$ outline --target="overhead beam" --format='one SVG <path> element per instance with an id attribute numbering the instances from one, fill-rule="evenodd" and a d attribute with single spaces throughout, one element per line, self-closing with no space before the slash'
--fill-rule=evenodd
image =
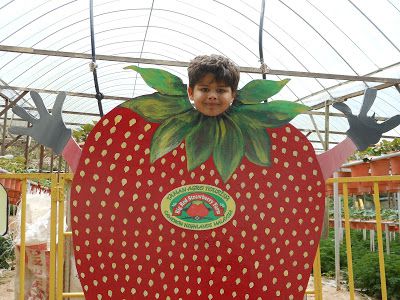
<path id="1" fill-rule="evenodd" d="M 298 128 L 299 131 L 306 133 L 314 133 L 317 131 L 315 130 L 300 128 Z M 346 132 L 336 131 L 329 131 L 330 134 L 345 135 L 346 135 Z M 382 135 L 382 138 L 394 139 L 399 137 L 398 136 Z M 325 133 L 325 131 L 321 130 L 318 131 L 321 133 Z M 319 141 L 318 141 L 319 143 L 321 142 Z"/>
<path id="2" fill-rule="evenodd" d="M 61 91 L 52 90 L 46 89 L 41 89 L 24 87 L 12 86 L 4 85 L 0 85 L 0 89 L 9 89 L 17 91 L 24 91 L 29 92 L 34 91 L 38 93 L 57 94 L 61 92 Z M 70 96 L 86 98 L 92 98 L 97 101 L 96 97 L 95 99 L 95 94 L 86 93 L 82 93 L 65 91 L 66 95 Z M 107 96 L 105 95 L 103 99 L 109 100 L 126 101 L 133 99 L 128 97 L 112 96 Z"/>
<path id="3" fill-rule="evenodd" d="M 93 116 L 98 117 L 101 116 L 97 113 L 87 113 L 83 112 L 71 111 L 63 110 L 62 113 L 64 114 L 68 114 L 84 116 Z M 37 108 L 33 107 L 27 107 L 23 106 L 22 108 L 27 111 L 37 111 Z M 48 109 L 49 113 L 53 112 L 52 111 L 52 109 Z M 4 107 L 4 105 L 0 105 L 0 107 Z"/>
<path id="4" fill-rule="evenodd" d="M 63 110 L 62 112 L 63 114 L 67 114 L 85 116 L 89 116 L 100 117 L 99 113 L 89 113 L 73 111 Z M 325 116 L 325 112 L 311 111 L 307 111 L 309 112 L 305 112 L 305 114 L 314 115 Z M 329 113 L 329 116 L 337 117 L 346 118 L 344 114 L 340 113 Z M 28 111 L 37 111 L 37 109 L 33 107 L 21 107 L 24 109 Z M 385 121 L 389 119 L 390 118 L 382 117 L 376 117 L 374 118 L 378 121 Z M 50 109 L 48 109 L 49 113 L 53 111 Z M 4 105 L 0 105 L 0 107 L 4 107 Z"/>
<path id="5" fill-rule="evenodd" d="M 309 111 L 304 114 L 316 115 L 323 116 L 327 115 L 324 113 L 326 112 L 316 111 Z M 346 116 L 342 113 L 331 113 L 331 111 L 328 115 L 330 116 L 328 117 L 337 117 L 346 118 Z M 379 117 L 375 116 L 375 119 L 378 121 L 382 121 L 382 122 L 387 120 L 390 118 L 384 117 Z"/>
<path id="6" fill-rule="evenodd" d="M 326 79 L 375 82 L 391 83 L 393 84 L 400 83 L 400 78 L 371 77 L 369 76 L 358 76 L 335 74 L 311 72 L 292 71 L 282 70 L 268 70 L 265 72 L 259 67 L 239 67 L 241 72 L 249 73 L 262 74 L 264 73 L 272 75 L 279 75 L 295 77 L 317 78 Z M 0 51 L 7 52 L 11 52 L 25 54 L 39 55 L 59 57 L 77 58 L 90 60 L 92 59 L 91 54 L 83 53 L 37 49 L 33 48 L 12 46 L 0 45 Z M 128 63 L 136 63 L 158 65 L 182 67 L 187 67 L 190 62 L 163 60 L 149 59 L 129 57 L 108 55 L 102 55 L 96 54 L 96 60 L 112 61 Z"/>
<path id="7" fill-rule="evenodd" d="M 313 110 L 317 110 L 325 107 L 325 105 L 331 105 L 334 103 L 340 102 L 344 102 L 351 98 L 357 97 L 363 95 L 365 91 L 365 89 L 364 89 L 336 98 L 333 99 L 335 100 L 330 100 L 324 101 L 318 104 L 311 106 L 312 111 Z M 374 87 L 372 88 L 378 90 L 379 90 L 394 86 L 396 84 L 385 83 Z"/>
<path id="8" fill-rule="evenodd" d="M 1 116 L 4 114 L 19 101 L 28 93 L 25 91 L 23 91 L 16 99 L 12 101 L 7 105 L 4 108 L 0 113 L 0 117 Z"/>
<path id="9" fill-rule="evenodd" d="M 308 140 L 312 143 L 319 143 L 320 145 L 320 141 L 318 140 Z M 335 142 L 329 141 L 329 144 L 335 144 L 333 145 L 339 144 L 339 142 Z"/>
<path id="10" fill-rule="evenodd" d="M 65 122 L 66 126 L 67 125 L 79 126 L 84 125 L 88 123 L 79 123 L 69 122 Z M 7 120 L 9 120 L 19 122 L 27 122 L 27 121 L 20 118 L 12 118 L 8 117 Z"/>

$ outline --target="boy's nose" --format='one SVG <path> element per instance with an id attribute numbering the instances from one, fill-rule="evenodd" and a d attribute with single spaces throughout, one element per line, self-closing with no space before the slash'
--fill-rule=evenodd
<path id="1" fill-rule="evenodd" d="M 210 91 L 208 95 L 209 98 L 211 99 L 215 99 L 216 97 L 216 92 L 214 91 Z"/>

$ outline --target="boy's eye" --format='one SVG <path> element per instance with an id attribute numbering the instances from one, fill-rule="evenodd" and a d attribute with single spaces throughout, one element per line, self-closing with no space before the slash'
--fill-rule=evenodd
<path id="1" fill-rule="evenodd" d="M 226 89 L 217 89 L 217 93 L 225 93 L 226 91 Z"/>
<path id="2" fill-rule="evenodd" d="M 208 90 L 209 89 L 204 87 L 199 89 L 203 92 L 207 92 Z"/>

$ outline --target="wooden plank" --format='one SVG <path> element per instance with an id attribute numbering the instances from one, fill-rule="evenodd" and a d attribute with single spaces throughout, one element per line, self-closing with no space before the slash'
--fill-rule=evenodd
<path id="1" fill-rule="evenodd" d="M 281 70 L 272 70 L 268 69 L 265 73 L 260 67 L 239 67 L 240 71 L 246 73 L 277 75 L 295 77 L 318 78 L 326 79 L 345 80 L 355 81 L 378 82 L 391 83 L 393 84 L 400 83 L 400 79 L 396 78 L 375 77 L 365 76 L 359 76 L 338 74 L 311 72 Z M 0 51 L 7 52 L 13 52 L 27 54 L 61 57 L 77 58 L 90 60 L 92 59 L 91 54 L 74 52 L 58 51 L 12 46 L 0 45 Z M 163 60 L 117 56 L 107 55 L 96 55 L 96 60 L 113 61 L 128 63 L 134 63 L 169 66 L 183 67 L 187 67 L 190 62 Z"/>
<path id="2" fill-rule="evenodd" d="M 1 116 L 4 114 L 11 108 L 19 101 L 28 93 L 27 91 L 23 91 L 16 99 L 12 101 L 7 105 L 5 107 L 0 113 L 0 117 Z"/>

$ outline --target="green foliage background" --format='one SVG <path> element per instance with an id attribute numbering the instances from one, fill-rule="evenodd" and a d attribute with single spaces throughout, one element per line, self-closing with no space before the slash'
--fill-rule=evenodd
<path id="1" fill-rule="evenodd" d="M 372 297 L 381 299 L 381 291 L 379 265 L 378 252 L 371 252 L 369 238 L 363 240 L 362 230 L 352 230 L 351 235 L 354 280 L 356 289 Z M 393 300 L 400 300 L 400 240 L 392 240 L 390 244 L 390 255 L 386 255 L 386 249 L 384 249 L 385 253 L 384 257 L 385 263 L 386 282 L 388 299 Z M 321 258 L 321 272 L 326 276 L 333 277 L 335 273 L 334 233 L 332 229 L 328 239 L 322 240 L 320 244 Z M 345 240 L 340 246 L 340 267 L 345 280 L 348 280 L 346 246 Z M 375 237 L 375 249 L 377 249 L 377 240 Z M 385 236 L 383 242 L 385 246 Z"/>

